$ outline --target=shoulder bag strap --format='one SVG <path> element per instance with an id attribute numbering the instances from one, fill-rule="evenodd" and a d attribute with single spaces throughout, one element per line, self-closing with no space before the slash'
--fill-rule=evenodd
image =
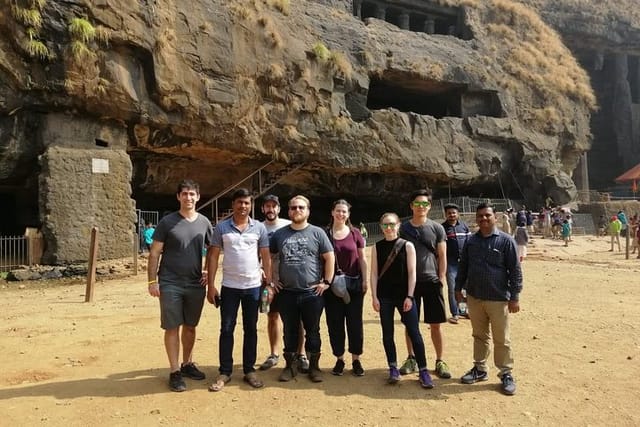
<path id="1" fill-rule="evenodd" d="M 398 238 L 394 245 L 392 250 L 386 260 L 378 276 L 378 280 L 386 272 L 398 254 L 400 250 L 407 241 L 401 238 Z"/>

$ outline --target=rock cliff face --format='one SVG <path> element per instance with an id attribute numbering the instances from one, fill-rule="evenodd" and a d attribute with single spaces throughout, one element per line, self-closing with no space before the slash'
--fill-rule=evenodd
<path id="1" fill-rule="evenodd" d="M 560 33 L 565 43 L 588 73 L 597 98 L 598 108 L 593 114 L 591 120 L 591 129 L 593 136 L 593 145 L 588 155 L 590 186 L 596 189 L 607 189 L 614 186 L 614 179 L 625 171 L 640 162 L 640 14 L 637 1 L 625 0 L 610 2 L 579 1 L 571 3 L 548 0 L 527 0 L 529 4 L 540 12 L 542 18 Z"/>
<path id="2" fill-rule="evenodd" d="M 213 195 L 275 159 L 264 171 L 271 174 L 287 163 L 303 164 L 275 190 L 285 195 L 298 191 L 317 198 L 337 195 L 396 207 L 401 197 L 419 186 L 428 185 L 435 189 L 497 197 L 509 196 L 538 202 L 548 194 L 560 203 L 574 198 L 576 188 L 571 178 L 581 156 L 590 146 L 589 113 L 595 102 L 586 75 L 554 32 L 529 8 L 508 0 L 419 2 L 412 0 L 397 2 L 250 0 L 177 2 L 170 0 L 2 1 L 0 48 L 0 187 L 9 201 L 26 186 L 29 194 L 40 194 L 40 203 L 15 201 L 23 218 L 36 207 L 40 224 L 53 223 L 51 216 L 86 215 L 57 203 L 55 212 L 48 208 L 54 186 L 42 185 L 50 168 L 37 165 L 38 154 L 51 166 L 54 148 L 70 146 L 62 131 L 52 139 L 51 114 L 63 129 L 68 123 L 74 130 L 72 149 L 84 150 L 83 159 L 95 159 L 100 152 L 126 152 L 132 161 L 131 191 L 126 164 L 118 153 L 112 153 L 120 181 L 86 187 L 86 168 L 68 169 L 69 184 L 82 178 L 81 190 L 105 195 L 104 203 L 90 207 L 87 216 L 114 203 L 124 207 L 131 194 L 150 205 L 161 195 L 172 201 L 175 183 L 187 176 L 201 182 L 203 196 Z M 123 215 L 118 210 L 100 220 L 110 229 L 115 222 L 129 223 L 132 210 Z M 39 26 L 22 10 L 36 10 L 42 18 Z M 45 226 L 57 246 L 61 231 Z M 50 255 L 57 263 L 73 257 Z"/>

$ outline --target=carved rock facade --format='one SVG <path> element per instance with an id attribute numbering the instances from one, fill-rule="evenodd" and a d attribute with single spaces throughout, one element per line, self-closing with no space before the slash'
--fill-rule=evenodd
<path id="1" fill-rule="evenodd" d="M 30 58 L 24 46 L 26 26 L 9 13 L 0 16 L 0 181 L 6 198 L 20 199 L 15 195 L 27 185 L 28 194 L 41 194 L 37 202 L 26 195 L 18 218 L 36 218 L 51 240 L 49 260 L 64 263 L 82 255 L 69 250 L 92 224 L 109 230 L 123 242 L 114 251 L 123 252 L 131 237 L 115 223 L 128 227 L 133 215 L 130 194 L 147 208 L 175 208 L 174 185 L 185 176 L 200 181 L 204 198 L 236 182 L 273 159 L 280 163 L 293 160 L 305 163 L 276 190 L 285 196 L 295 191 L 315 197 L 341 196 L 375 204 L 379 210 L 398 205 L 398 200 L 418 186 L 429 185 L 437 191 L 540 200 L 549 193 L 558 203 L 573 199 L 576 189 L 571 177 L 581 155 L 590 148 L 589 115 L 593 96 L 586 76 L 557 36 L 529 9 L 512 1 L 448 1 L 445 9 L 461 17 L 450 36 L 410 25 L 363 16 L 352 1 L 316 1 L 282 2 L 271 0 L 168 2 L 118 0 L 82 1 L 68 3 L 48 1 L 42 10 L 43 26 L 39 36 L 54 55 L 45 60 Z M 92 24 L 110 30 L 109 43 L 92 43 L 84 62 L 70 55 L 69 19 L 85 15 Z M 70 153 L 62 142 L 68 126 L 73 132 L 74 147 L 85 154 L 72 156 L 62 175 L 53 174 L 55 163 Z M 106 158 L 115 171 L 109 179 L 87 174 L 87 159 Z M 90 195 L 101 202 L 81 207 L 61 202 L 60 191 Z M 82 228 L 81 235 L 68 241 L 62 238 L 68 227 Z M 70 215 L 85 219 L 82 226 L 65 222 Z M 51 180 L 66 180 L 67 186 L 46 185 Z M 131 178 L 126 157 L 132 160 Z"/>

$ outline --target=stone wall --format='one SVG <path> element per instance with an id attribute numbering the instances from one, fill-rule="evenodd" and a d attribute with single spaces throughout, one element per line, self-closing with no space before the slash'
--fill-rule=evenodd
<path id="1" fill-rule="evenodd" d="M 46 148 L 44 154 L 40 156 L 39 207 L 46 245 L 43 263 L 58 264 L 86 260 L 89 254 L 90 232 L 95 225 L 100 230 L 98 258 L 103 259 L 125 257 L 131 253 L 134 225 L 136 221 L 134 203 L 131 196 L 132 163 L 124 148 L 126 144 L 126 134 L 117 126 L 108 126 L 87 120 L 70 120 L 64 115 L 51 114 L 45 121 L 42 132 L 42 137 Z"/>

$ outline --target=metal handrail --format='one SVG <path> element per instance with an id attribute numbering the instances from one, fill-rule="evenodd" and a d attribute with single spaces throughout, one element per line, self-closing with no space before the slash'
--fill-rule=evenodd
<path id="1" fill-rule="evenodd" d="M 203 209 L 208 206 L 221 197 L 229 192 L 248 179 L 252 177 L 256 174 L 259 173 L 268 166 L 275 162 L 271 159 L 270 161 L 241 180 L 227 187 L 216 195 L 203 204 L 204 205 L 199 206 L 197 210 L 199 211 Z"/>

